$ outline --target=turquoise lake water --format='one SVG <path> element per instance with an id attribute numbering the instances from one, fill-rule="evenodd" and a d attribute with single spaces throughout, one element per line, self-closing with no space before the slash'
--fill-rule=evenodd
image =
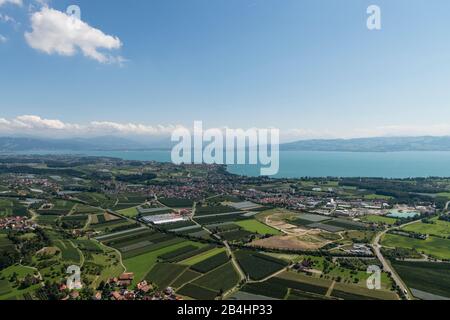
<path id="1" fill-rule="evenodd" d="M 275 178 L 284 178 L 288 177 L 295 178 L 308 176 L 313 177 L 377 177 L 394 178 L 427 177 L 431 176 L 450 177 L 450 152 L 397 152 L 375 153 L 329 152 L 312 152 L 286 151 L 280 153 L 280 169 Z M 127 160 L 138 160 L 166 162 L 170 161 L 170 151 L 97 151 L 75 152 L 49 152 L 41 151 L 33 154 L 81 154 L 91 156 L 105 156 L 121 158 Z M 259 176 L 259 170 L 258 166 L 240 166 L 229 166 L 228 170 L 232 173 L 250 176 Z"/>

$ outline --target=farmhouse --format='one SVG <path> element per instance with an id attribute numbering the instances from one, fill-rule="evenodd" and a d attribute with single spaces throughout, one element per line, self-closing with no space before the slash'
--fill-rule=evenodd
<path id="1" fill-rule="evenodd" d="M 117 282 L 119 286 L 127 286 L 131 285 L 132 280 L 134 279 L 134 273 L 124 273 L 119 277 Z"/>

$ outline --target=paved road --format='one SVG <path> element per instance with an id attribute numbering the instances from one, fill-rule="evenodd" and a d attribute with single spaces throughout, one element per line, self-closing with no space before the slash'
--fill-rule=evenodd
<path id="1" fill-rule="evenodd" d="M 384 257 L 381 252 L 381 248 L 380 241 L 383 236 L 389 231 L 394 229 L 398 229 L 405 226 L 419 222 L 420 220 L 414 221 L 403 225 L 398 227 L 387 228 L 387 229 L 377 234 L 372 244 L 372 246 L 378 259 L 379 259 L 383 266 L 384 271 L 391 273 L 393 279 L 396 284 L 406 296 L 407 300 L 411 300 L 412 298 L 407 287 L 389 263 Z"/>
<path id="2" fill-rule="evenodd" d="M 445 207 L 444 211 L 448 211 L 448 207 L 450 206 L 450 201 L 448 201 L 445 206 Z"/>

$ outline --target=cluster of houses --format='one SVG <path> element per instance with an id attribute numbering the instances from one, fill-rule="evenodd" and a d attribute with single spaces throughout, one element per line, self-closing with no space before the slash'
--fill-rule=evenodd
<path id="1" fill-rule="evenodd" d="M 163 292 L 155 291 L 153 285 L 144 280 L 137 284 L 135 290 L 131 290 L 126 288 L 130 287 L 134 278 L 134 273 L 124 273 L 117 278 L 113 278 L 108 281 L 109 287 L 118 287 L 121 289 L 112 291 L 110 297 L 111 299 L 120 301 L 125 300 L 182 300 L 177 296 L 172 288 L 166 288 Z M 97 292 L 95 298 L 96 300 L 102 300 L 101 293 Z"/>
<path id="2" fill-rule="evenodd" d="M 26 217 L 2 217 L 4 218 L 0 218 L 0 230 L 6 230 L 25 231 L 31 231 L 35 230 L 37 226 L 36 223 Z"/>
<path id="3" fill-rule="evenodd" d="M 105 297 L 105 291 L 96 291 L 91 299 L 96 300 L 112 300 L 119 301 L 142 300 L 183 300 L 178 296 L 176 295 L 174 290 L 169 287 L 161 291 L 156 291 L 153 285 L 144 280 L 137 284 L 134 290 L 128 289 L 132 284 L 134 277 L 134 273 L 126 272 L 117 277 L 109 279 L 106 285 L 112 290 Z M 73 299 L 71 300 L 76 300 L 80 298 L 80 292 L 76 290 L 72 290 L 64 300 Z M 63 283 L 60 287 L 61 291 L 67 290 L 67 286 Z"/>

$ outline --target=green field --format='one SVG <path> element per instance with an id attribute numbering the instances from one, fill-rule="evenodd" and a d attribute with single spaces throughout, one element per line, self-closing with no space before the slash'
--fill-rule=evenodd
<path id="1" fill-rule="evenodd" d="M 134 217 L 138 215 L 138 211 L 136 207 L 132 207 L 130 208 L 124 209 L 117 211 L 120 214 L 129 217 L 133 218 Z"/>
<path id="2" fill-rule="evenodd" d="M 238 250 L 235 254 L 239 264 L 245 273 L 252 279 L 257 280 L 261 280 L 282 269 L 288 265 L 288 263 L 282 260 L 266 255 L 251 251 L 243 250 Z"/>
<path id="3" fill-rule="evenodd" d="M 393 225 L 396 223 L 397 219 L 384 216 L 372 215 L 367 215 L 369 216 L 364 216 L 361 220 L 365 222 L 374 223 L 380 224 Z"/>
<path id="4" fill-rule="evenodd" d="M 226 252 L 222 252 L 220 253 L 200 262 L 190 267 L 193 270 L 201 273 L 205 273 L 210 271 L 224 264 L 230 260 L 229 256 Z"/>
<path id="5" fill-rule="evenodd" d="M 194 281 L 193 284 L 219 292 L 225 292 L 230 289 L 234 287 L 238 283 L 240 279 L 238 274 L 233 265 L 231 261 L 222 266 L 206 274 L 200 278 Z"/>
<path id="6" fill-rule="evenodd" d="M 184 241 L 179 243 L 158 249 L 158 250 L 147 252 L 141 255 L 126 259 L 123 262 L 129 272 L 134 272 L 135 276 L 134 281 L 135 284 L 143 279 L 149 271 L 154 265 L 158 261 L 158 257 L 166 253 L 173 251 L 190 244 L 194 244 L 194 242 Z"/>
<path id="7" fill-rule="evenodd" d="M 81 257 L 79 252 L 78 249 L 73 246 L 72 242 L 71 242 L 67 240 L 58 240 L 60 241 L 56 241 L 55 245 L 61 250 L 61 259 L 68 262 L 73 262 L 78 263 L 81 261 Z"/>
<path id="8" fill-rule="evenodd" d="M 213 249 L 208 251 L 192 257 L 180 262 L 180 264 L 191 266 L 203 261 L 215 255 L 225 251 L 225 249 L 223 248 L 215 248 Z"/>
<path id="9" fill-rule="evenodd" d="M 156 284 L 161 291 L 169 286 L 170 286 L 172 282 L 180 276 L 188 267 L 183 265 L 167 263 L 157 263 L 150 271 L 145 277 L 145 281 L 146 280 L 151 283 Z"/>
<path id="10" fill-rule="evenodd" d="M 349 284 L 336 283 L 334 289 L 331 294 L 333 297 L 340 298 L 346 300 L 398 300 L 398 296 L 394 292 L 385 290 L 371 290 L 366 287 L 362 286 L 357 286 Z"/>
<path id="11" fill-rule="evenodd" d="M 32 268 L 19 265 L 15 265 L 0 271 L 0 277 L 5 279 L 0 280 L 0 300 L 17 299 L 22 299 L 23 294 L 29 293 L 35 290 L 41 286 L 38 284 L 24 289 L 20 289 L 14 282 L 10 282 L 11 276 L 16 273 L 18 279 L 22 279 L 26 276 L 35 274 L 37 272 Z"/>
<path id="12" fill-rule="evenodd" d="M 251 219 L 249 220 L 238 221 L 234 223 L 236 224 L 249 232 L 265 235 L 268 234 L 273 235 L 277 235 L 281 234 L 281 232 L 256 220 L 255 219 Z"/>
<path id="13" fill-rule="evenodd" d="M 450 240 L 431 236 L 426 240 L 421 240 L 399 235 L 390 234 L 386 234 L 382 240 L 382 245 L 388 247 L 398 247 L 410 249 L 414 249 L 418 251 L 434 257 L 438 259 L 450 259 Z"/>
<path id="14" fill-rule="evenodd" d="M 217 292 L 191 283 L 189 283 L 181 288 L 177 293 L 181 295 L 193 298 L 199 300 L 214 300 L 217 296 Z"/>
<path id="15" fill-rule="evenodd" d="M 27 208 L 23 205 L 16 199 L 14 199 L 0 198 L 0 217 L 3 216 L 26 216 L 27 214 Z"/>
<path id="16" fill-rule="evenodd" d="M 192 281 L 193 280 L 202 276 L 203 275 L 199 273 L 189 269 L 188 269 L 184 271 L 184 273 L 179 276 L 172 284 L 173 287 L 178 289 L 187 283 Z"/>
<path id="17" fill-rule="evenodd" d="M 432 235 L 442 237 L 450 237 L 450 222 L 443 221 L 433 218 L 431 223 L 425 223 L 421 222 L 412 224 L 401 229 L 403 230 L 418 233 Z"/>
<path id="18" fill-rule="evenodd" d="M 392 265 L 396 271 L 409 287 L 433 294 L 450 298 L 450 264 L 445 263 L 417 262 L 391 261 Z"/>

